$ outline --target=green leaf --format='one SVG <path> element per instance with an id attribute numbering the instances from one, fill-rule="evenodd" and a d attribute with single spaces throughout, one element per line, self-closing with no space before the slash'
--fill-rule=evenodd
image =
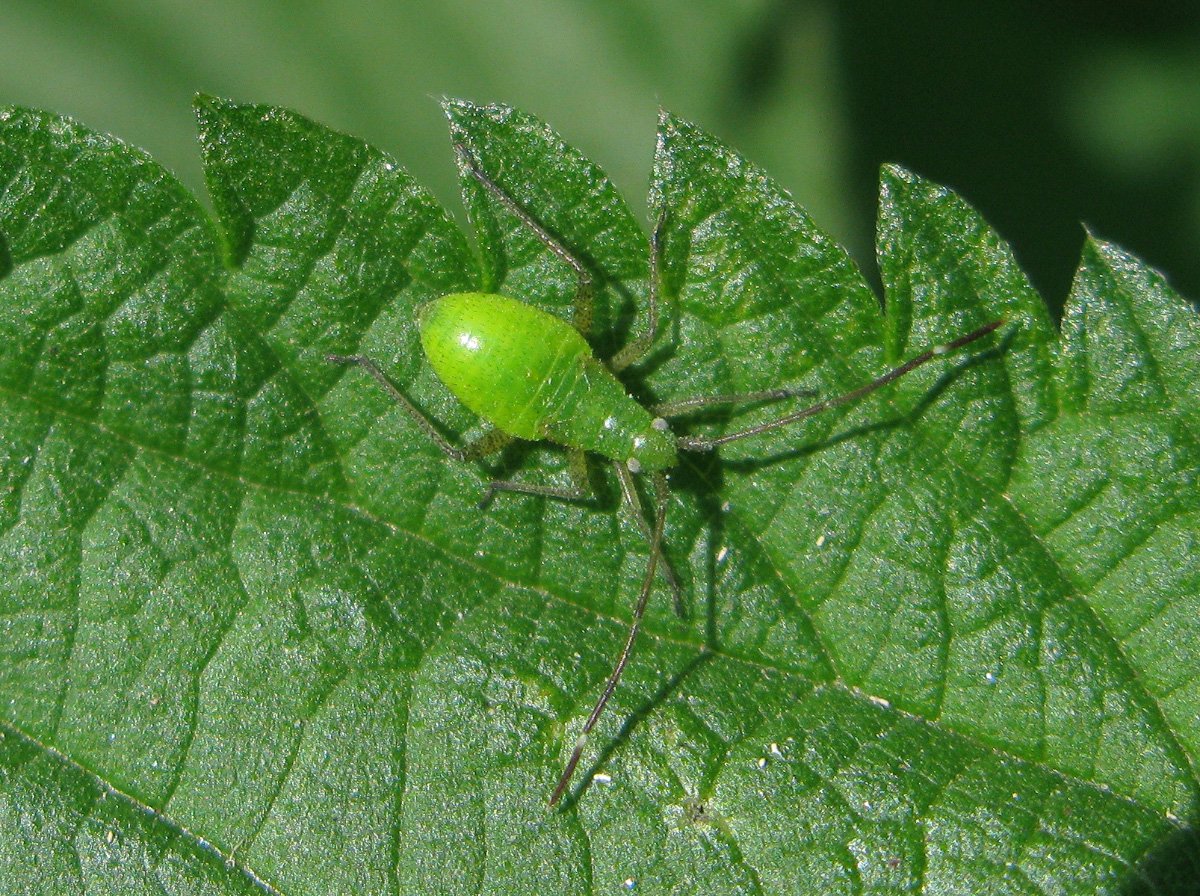
<path id="1" fill-rule="evenodd" d="M 673 474 L 666 550 L 689 591 L 686 619 L 656 590 L 639 647 L 560 810 L 544 804 L 625 635 L 647 548 L 597 464 L 598 502 L 584 506 L 502 494 L 485 513 L 475 505 L 495 474 L 548 482 L 565 476 L 559 451 L 522 445 L 486 469 L 449 462 L 372 379 L 324 360 L 328 353 L 365 352 L 456 438 L 476 426 L 423 365 L 412 320 L 421 301 L 480 285 L 565 313 L 575 286 L 570 270 L 464 176 L 481 264 L 447 214 L 386 155 L 286 111 L 201 97 L 196 106 L 215 223 L 171 177 L 141 153 L 54 116 L 14 108 L 0 116 L 0 874 L 8 892 L 532 893 L 1186 892 L 1199 869 L 1200 613 L 1200 323 L 1161 278 L 1113 246 L 1089 238 L 1059 335 L 1004 243 L 956 196 L 897 168 L 884 170 L 879 233 L 886 315 L 849 260 L 764 173 L 689 123 L 662 117 L 650 201 L 663 214 L 664 338 L 628 383 L 643 401 L 793 384 L 834 396 L 922 349 L 1003 316 L 994 341 L 930 365 L 859 403 L 683 463 Z M 603 173 L 535 119 L 507 108 L 449 102 L 450 132 L 510 194 L 587 259 L 602 286 L 594 342 L 605 355 L 645 328 L 648 239 Z M 691 431 L 733 430 L 779 412 L 763 406 L 688 421 Z"/>

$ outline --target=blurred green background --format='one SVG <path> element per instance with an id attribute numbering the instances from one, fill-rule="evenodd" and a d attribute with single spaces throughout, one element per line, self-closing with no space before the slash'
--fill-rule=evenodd
<path id="1" fill-rule="evenodd" d="M 1038 287 L 1057 310 L 1068 290 L 1085 224 L 1162 269 L 1186 296 L 1200 297 L 1200 4 L 844 2 L 809 0 L 435 0 L 188 0 L 6 0 L 0 7 L 0 102 L 58 110 L 145 148 L 198 191 L 202 180 L 189 101 L 195 91 L 283 105 L 371 141 L 393 154 L 459 214 L 451 157 L 436 99 L 444 95 L 512 103 L 542 117 L 606 169 L 637 209 L 643 210 L 659 104 L 713 131 L 771 172 L 875 278 L 872 248 L 878 165 L 893 160 L 962 192 L 1011 242 Z"/>

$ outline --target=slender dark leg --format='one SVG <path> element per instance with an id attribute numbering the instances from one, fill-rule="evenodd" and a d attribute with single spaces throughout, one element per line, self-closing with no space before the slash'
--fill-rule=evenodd
<path id="1" fill-rule="evenodd" d="M 669 418 L 685 415 L 714 406 L 728 404 L 748 404 L 788 399 L 796 397 L 814 397 L 818 394 L 815 390 L 783 388 L 753 392 L 724 394 L 709 396 L 703 396 L 658 404 L 651 408 L 651 412 L 660 417 Z"/>
<path id="2" fill-rule="evenodd" d="M 648 543 L 653 546 L 654 540 L 652 530 L 647 520 L 634 482 L 633 475 L 624 464 L 615 462 L 614 466 L 621 486 L 623 496 Z M 659 549 L 658 565 L 668 585 L 671 588 L 674 610 L 681 619 L 686 617 L 682 588 L 672 566 L 662 553 L 660 544 Z"/>
<path id="3" fill-rule="evenodd" d="M 619 372 L 644 358 L 653 346 L 658 334 L 659 320 L 658 309 L 660 282 L 661 235 L 665 224 L 667 214 L 665 206 L 659 216 L 650 238 L 650 265 L 648 289 L 648 328 L 643 334 L 620 350 L 609 362 L 610 369 Z"/>
<path id="4" fill-rule="evenodd" d="M 647 567 L 625 644 L 599 698 L 591 711 L 556 787 L 549 800 L 549 805 L 554 806 L 565 792 L 575 771 L 590 735 L 619 682 L 630 657 L 638 636 L 655 575 L 664 526 L 668 492 L 665 476 L 657 472 L 654 476 L 655 500 L 655 518 Z M 618 463 L 613 463 L 617 468 L 622 466 Z"/>
<path id="5" fill-rule="evenodd" d="M 490 483 L 488 491 L 480 505 L 485 507 L 499 490 L 508 492 L 546 497 L 567 501 L 579 501 L 594 497 L 587 474 L 586 455 L 582 449 L 568 449 L 569 469 L 572 481 L 572 487 L 564 487 L 527 483 L 511 480 L 495 480 Z"/>
<path id="6" fill-rule="evenodd" d="M 927 362 L 955 351 L 981 338 L 1001 326 L 1004 321 L 996 320 L 952 341 L 935 347 L 915 357 L 866 384 L 851 391 L 815 404 L 786 416 L 742 430 L 713 438 L 683 436 L 678 439 L 679 447 L 686 450 L 707 451 L 724 444 L 787 426 L 835 407 L 853 402 L 901 377 Z"/>
<path id="7" fill-rule="evenodd" d="M 585 338 L 589 338 L 592 324 L 594 297 L 594 282 L 592 274 L 582 260 L 533 216 L 513 197 L 484 171 L 472 152 L 465 144 L 455 143 L 455 149 L 468 171 L 495 199 L 534 233 L 548 250 L 573 269 L 577 276 L 578 282 L 573 311 L 573 325 Z"/>
<path id="8" fill-rule="evenodd" d="M 362 355 L 341 356 L 332 354 L 325 357 L 330 362 L 360 367 L 373 377 L 388 394 L 407 411 L 414 421 L 445 454 L 455 460 L 468 461 L 481 459 L 499 451 L 512 441 L 512 437 L 496 429 L 489 429 L 466 445 L 460 447 L 453 444 L 442 434 L 432 420 L 401 392 L 372 360 Z"/>

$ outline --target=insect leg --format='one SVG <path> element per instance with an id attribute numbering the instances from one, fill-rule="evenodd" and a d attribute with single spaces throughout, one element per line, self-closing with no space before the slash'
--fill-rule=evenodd
<path id="1" fill-rule="evenodd" d="M 650 267 L 648 287 L 648 330 L 626 346 L 610 359 L 609 366 L 614 372 L 619 372 L 644 358 L 656 341 L 659 323 L 658 308 L 660 281 L 661 236 L 667 216 L 665 206 L 661 211 L 650 239 Z"/>
<path id="2" fill-rule="evenodd" d="M 754 392 L 725 394 L 697 397 L 658 404 L 651 408 L 652 413 L 663 418 L 671 418 L 685 415 L 714 406 L 726 404 L 748 404 L 780 400 L 797 397 L 814 397 L 818 394 L 815 390 L 782 388 Z"/>
<path id="3" fill-rule="evenodd" d="M 547 497 L 567 501 L 578 501 L 595 497 L 588 477 L 585 452 L 581 449 L 568 449 L 569 469 L 572 481 L 572 487 L 564 487 L 523 482 L 512 480 L 496 480 L 489 483 L 488 490 L 479 506 L 483 507 L 490 503 L 496 492 L 501 491 Z"/>
<path id="4" fill-rule="evenodd" d="M 580 449 L 568 449 L 569 467 L 573 484 L 570 488 L 508 480 L 499 480 L 489 483 L 488 491 L 479 506 L 485 508 L 499 491 L 533 495 L 568 501 L 579 501 L 595 497 L 587 473 L 585 452 Z M 624 465 L 619 465 L 623 495 L 633 509 L 633 513 L 648 542 L 653 542 L 652 531 L 641 508 L 641 503 L 633 484 L 632 475 Z M 672 593 L 675 611 L 681 618 L 686 616 L 682 588 L 674 571 L 661 551 L 660 545 L 657 563 Z"/>
<path id="5" fill-rule="evenodd" d="M 592 325 L 594 297 L 594 282 L 592 274 L 584 262 L 484 171 L 473 153 L 465 144 L 457 142 L 455 149 L 467 170 L 496 200 L 533 232 L 548 250 L 570 267 L 577 274 L 578 282 L 573 309 L 573 325 L 585 338 L 589 338 Z"/>
<path id="6" fill-rule="evenodd" d="M 599 698 L 588 717 L 556 787 L 549 800 L 549 805 L 554 806 L 565 792 L 576 769 L 589 736 L 616 688 L 630 657 L 639 632 L 654 579 L 663 533 L 668 492 L 665 476 L 657 472 L 653 478 L 655 490 L 655 520 L 647 566 L 625 644 Z M 617 469 L 625 469 L 621 463 L 613 463 Z"/>
<path id="7" fill-rule="evenodd" d="M 477 460 L 499 451 L 512 440 L 511 436 L 498 430 L 489 430 L 462 447 L 452 444 L 438 429 L 430 418 L 399 390 L 375 363 L 365 356 L 358 355 L 346 356 L 331 354 L 325 358 L 333 363 L 359 366 L 374 378 L 387 393 L 406 410 L 414 421 L 431 440 L 448 456 L 459 461 Z"/>
<path id="8" fill-rule="evenodd" d="M 901 377 L 920 366 L 938 357 L 944 356 L 981 338 L 1001 326 L 1004 321 L 996 320 L 950 342 L 934 347 L 898 366 L 868 383 L 841 395 L 822 401 L 783 417 L 745 429 L 713 438 L 683 436 L 678 439 L 679 446 L 686 450 L 708 451 L 724 444 L 787 426 L 830 409 L 855 401 Z"/>
<path id="9" fill-rule="evenodd" d="M 615 467 L 625 500 L 632 510 L 633 515 L 647 541 L 653 547 L 655 542 L 651 528 L 648 522 L 635 486 L 633 475 L 625 464 L 616 463 Z M 676 614 L 681 618 L 686 617 L 682 588 L 672 566 L 661 551 L 661 543 L 654 549 L 659 551 L 658 564 L 668 585 L 672 591 L 673 603 Z"/>
<path id="10" fill-rule="evenodd" d="M 500 451 L 513 441 L 514 437 L 494 427 L 490 427 L 468 442 L 461 450 L 466 460 L 479 460 L 490 456 Z"/>

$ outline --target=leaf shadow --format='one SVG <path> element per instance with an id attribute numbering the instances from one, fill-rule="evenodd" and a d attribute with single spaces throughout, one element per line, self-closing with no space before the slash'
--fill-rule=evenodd
<path id="1" fill-rule="evenodd" d="M 13 266 L 13 262 L 8 240 L 5 231 L 0 230 L 0 280 L 6 277 L 11 273 Z"/>
<path id="2" fill-rule="evenodd" d="M 1194 827 L 1176 829 L 1172 834 L 1147 852 L 1134 866 L 1121 882 L 1119 891 L 1122 896 L 1141 896 L 1150 892 L 1162 896 L 1197 896 L 1200 892 L 1200 832 Z"/>

